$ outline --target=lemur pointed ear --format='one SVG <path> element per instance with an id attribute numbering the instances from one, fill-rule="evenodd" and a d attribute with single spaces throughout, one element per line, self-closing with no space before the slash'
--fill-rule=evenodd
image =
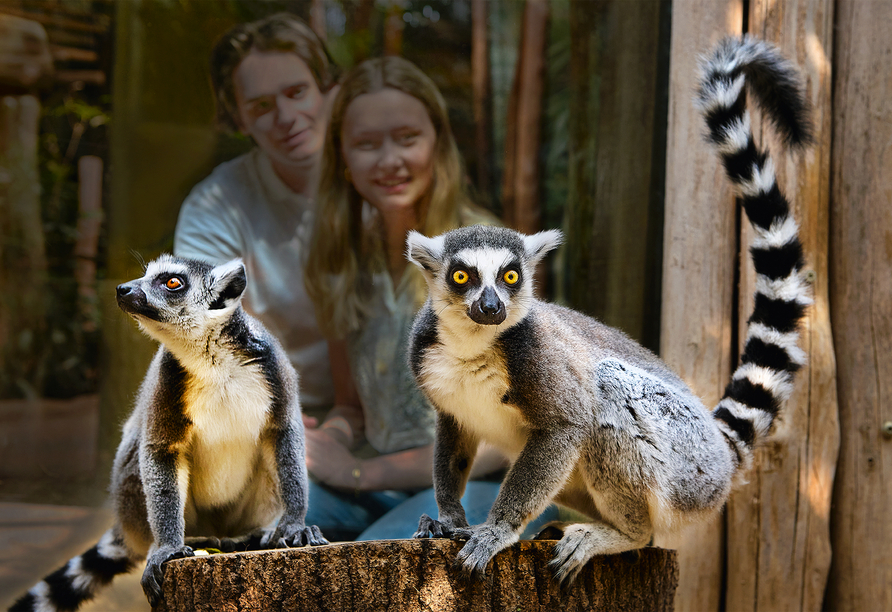
<path id="1" fill-rule="evenodd" d="M 547 230 L 531 235 L 524 236 L 524 245 L 528 259 L 534 265 L 538 263 L 547 253 L 561 245 L 563 241 L 563 234 L 558 230 Z"/>
<path id="2" fill-rule="evenodd" d="M 211 278 L 210 294 L 215 297 L 209 306 L 209 310 L 226 310 L 235 306 L 240 300 L 246 288 L 247 282 L 246 270 L 241 259 L 235 259 L 212 269 Z"/>
<path id="3" fill-rule="evenodd" d="M 407 245 L 406 256 L 408 260 L 418 266 L 423 270 L 431 273 L 438 269 L 442 256 L 444 241 L 443 236 L 438 236 L 433 238 L 429 238 L 416 231 L 412 230 L 407 237 Z"/>

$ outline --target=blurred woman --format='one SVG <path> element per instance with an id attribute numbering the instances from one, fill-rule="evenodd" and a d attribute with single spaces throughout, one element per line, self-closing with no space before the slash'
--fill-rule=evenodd
<path id="1" fill-rule="evenodd" d="M 445 102 L 435 84 L 411 62 L 396 56 L 364 61 L 344 77 L 333 103 L 330 128 L 325 141 L 318 199 L 318 211 L 305 277 L 308 292 L 315 304 L 320 326 L 334 340 L 329 343 L 337 403 L 318 428 L 307 429 L 307 460 L 309 469 L 323 485 L 311 489 L 311 517 L 329 538 L 344 530 L 344 540 L 360 531 L 415 492 L 431 486 L 435 418 L 433 409 L 417 387 L 408 366 L 407 341 L 413 317 L 427 295 L 423 277 L 405 258 L 405 238 L 411 229 L 432 236 L 463 225 L 495 222 L 494 217 L 473 204 L 467 193 L 461 160 L 449 123 Z M 499 486 L 495 483 L 470 483 L 465 503 L 471 520 L 484 518 Z M 371 529 L 359 538 L 410 537 L 421 514 L 413 510 L 394 521 L 392 530 Z M 479 454 L 473 475 L 485 474 L 504 465 L 504 459 L 492 449 Z M 422 511 L 437 513 L 431 494 Z"/>

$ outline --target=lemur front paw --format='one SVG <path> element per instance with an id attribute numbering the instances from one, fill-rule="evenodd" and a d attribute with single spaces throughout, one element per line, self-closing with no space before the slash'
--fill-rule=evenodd
<path id="1" fill-rule="evenodd" d="M 314 525 L 305 525 L 301 522 L 293 522 L 287 521 L 283 518 L 274 530 L 266 532 L 261 539 L 260 544 L 261 548 L 289 548 L 302 547 L 307 545 L 314 546 L 329 544 L 328 540 L 323 536 L 318 526 Z"/>
<path id="2" fill-rule="evenodd" d="M 466 520 L 455 520 L 445 519 L 441 521 L 432 518 L 426 514 L 422 514 L 419 520 L 418 530 L 411 536 L 415 539 L 434 538 L 452 538 L 456 529 L 465 528 L 469 527 Z"/>
<path id="3" fill-rule="evenodd" d="M 468 540 L 458 554 L 457 561 L 466 573 L 480 575 L 484 573 L 489 562 L 497 553 L 515 543 L 519 538 L 518 534 L 506 524 L 501 523 L 497 524 L 486 523 L 467 528 L 455 529 L 451 538 L 458 540 Z"/>
<path id="4" fill-rule="evenodd" d="M 162 592 L 161 587 L 163 580 L 163 570 L 162 566 L 165 562 L 170 560 L 194 556 L 193 549 L 189 546 L 167 546 L 156 549 L 148 558 L 146 567 L 141 580 L 141 585 L 149 603 L 154 608 L 161 599 Z"/>

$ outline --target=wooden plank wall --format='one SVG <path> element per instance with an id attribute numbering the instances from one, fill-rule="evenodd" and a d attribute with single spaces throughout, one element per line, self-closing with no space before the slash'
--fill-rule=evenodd
<path id="1" fill-rule="evenodd" d="M 746 31 L 775 43 L 804 70 L 808 97 L 815 110 L 816 141 L 811 149 L 785 157 L 777 154 L 779 181 L 793 201 L 811 267 L 815 302 L 803 327 L 802 345 L 809 352 L 809 366 L 800 376 L 777 440 L 761 451 L 747 486 L 736 492 L 728 506 L 725 524 L 697 531 L 681 544 L 681 584 L 677 601 L 679 610 L 892 610 L 892 411 L 887 398 L 892 394 L 892 93 L 892 45 L 886 31 L 892 17 L 892 1 L 834 3 L 828 0 L 749 0 L 747 20 L 741 19 L 742 3 L 732 1 L 676 0 L 673 6 L 664 262 L 662 354 L 710 401 L 716 397 L 739 347 L 729 347 L 731 308 L 738 308 L 739 335 L 751 308 L 752 269 L 742 256 L 739 301 L 731 305 L 734 232 L 729 193 L 714 158 L 700 143 L 700 120 L 690 103 L 696 55 L 722 35 Z M 756 125 L 757 136 L 777 152 L 776 143 Z M 739 243 L 746 245 L 751 233 L 744 226 Z"/>
<path id="2" fill-rule="evenodd" d="M 715 153 L 703 144 L 704 122 L 693 105 L 699 55 L 716 43 L 723 35 L 742 32 L 744 6 L 740 0 L 676 0 L 673 5 L 670 51 L 670 89 L 668 121 L 660 354 L 711 407 L 717 403 L 731 374 L 734 280 L 737 257 L 736 218 L 734 197 Z M 718 611 L 721 603 L 723 567 L 723 522 L 717 519 L 713 524 L 687 531 L 683 539 L 657 544 L 677 546 L 679 551 L 680 581 L 676 597 L 676 610 L 683 612 Z"/>
<path id="3" fill-rule="evenodd" d="M 803 151 L 786 151 L 776 140 L 757 111 L 753 116 L 757 140 L 772 151 L 776 164 L 779 184 L 793 205 L 814 281 L 814 304 L 802 328 L 801 344 L 809 356 L 809 365 L 800 375 L 775 439 L 758 452 L 747 485 L 735 492 L 727 507 L 727 570 L 725 609 L 737 611 L 816 610 L 821 608 L 830 561 L 829 520 L 832 487 L 839 441 L 835 378 L 836 366 L 830 327 L 828 300 L 828 237 L 831 101 L 832 3 L 826 0 L 797 0 L 779 3 L 768 0 L 750 0 L 748 32 L 776 45 L 803 70 L 815 127 L 815 144 Z M 742 248 L 739 312 L 741 349 L 747 320 L 751 312 L 755 277 L 750 260 Z M 742 226 L 741 245 L 749 245 L 753 233 L 747 222 Z"/>
<path id="4" fill-rule="evenodd" d="M 892 2 L 846 2 L 836 4 L 835 85 L 833 109 L 830 233 L 831 316 L 838 359 L 840 421 L 842 436 L 831 518 L 833 560 L 825 608 L 831 610 L 892 610 L 892 436 L 883 429 L 886 424 L 892 425 L 892 219 L 892 40 L 887 29 L 892 21 Z"/>

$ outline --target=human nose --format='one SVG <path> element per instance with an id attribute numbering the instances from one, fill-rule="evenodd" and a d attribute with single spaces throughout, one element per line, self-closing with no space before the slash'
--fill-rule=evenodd
<path id="1" fill-rule="evenodd" d="M 292 100 L 288 99 L 286 96 L 280 95 L 276 97 L 276 121 L 281 125 L 290 126 L 300 115 Z"/>
<path id="2" fill-rule="evenodd" d="M 383 144 L 381 149 L 381 153 L 378 164 L 382 169 L 389 170 L 399 168 L 402 163 L 402 157 L 398 148 L 392 142 L 388 141 Z"/>

